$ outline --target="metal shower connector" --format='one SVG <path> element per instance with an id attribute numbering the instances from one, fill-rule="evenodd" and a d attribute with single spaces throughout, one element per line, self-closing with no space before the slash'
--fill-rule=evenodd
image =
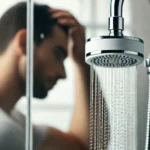
<path id="1" fill-rule="evenodd" d="M 124 24 L 124 18 L 122 16 L 122 11 L 124 0 L 111 0 L 110 12 L 109 23 L 109 28 L 108 28 L 110 32 L 110 34 L 108 35 L 113 36 L 123 36 Z"/>

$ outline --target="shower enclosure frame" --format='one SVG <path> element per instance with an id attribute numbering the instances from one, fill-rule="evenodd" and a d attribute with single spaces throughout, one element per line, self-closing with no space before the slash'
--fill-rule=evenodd
<path id="1" fill-rule="evenodd" d="M 34 50 L 33 52 L 34 36 L 34 5 L 33 0 L 27 0 L 27 33 L 27 44 L 26 42 L 27 48 L 27 56 L 26 71 L 27 69 L 26 76 L 26 89 L 27 105 L 27 109 L 26 126 L 26 134 L 25 149 L 28 150 L 33 150 L 33 138 L 32 127 L 32 123 L 31 112 L 32 114 L 31 108 L 31 104 L 33 97 L 33 73 L 34 75 L 33 66 L 33 56 Z"/>

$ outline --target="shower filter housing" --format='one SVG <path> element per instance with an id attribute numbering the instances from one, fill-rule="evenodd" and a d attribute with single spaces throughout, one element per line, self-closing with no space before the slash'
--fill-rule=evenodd
<path id="1" fill-rule="evenodd" d="M 95 65 L 101 67 L 116 68 L 121 67 L 129 67 L 138 65 L 142 63 L 144 58 L 144 41 L 138 38 L 126 36 L 102 36 L 100 37 L 96 37 L 88 39 L 86 45 L 86 51 L 85 55 L 86 62 L 90 65 Z"/>

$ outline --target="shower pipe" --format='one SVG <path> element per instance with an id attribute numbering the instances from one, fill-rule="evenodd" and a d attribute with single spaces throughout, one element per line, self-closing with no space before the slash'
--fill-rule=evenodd
<path id="1" fill-rule="evenodd" d="M 150 56 L 149 58 L 145 60 L 145 67 L 147 67 L 147 71 L 149 83 L 149 92 L 148 101 L 148 105 L 147 120 L 147 124 L 146 131 L 147 129 L 146 134 L 146 139 L 145 146 L 145 150 L 149 150 L 150 146 Z"/>

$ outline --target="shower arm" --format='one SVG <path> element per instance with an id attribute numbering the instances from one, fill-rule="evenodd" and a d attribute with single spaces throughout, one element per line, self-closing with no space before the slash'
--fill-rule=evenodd
<path id="1" fill-rule="evenodd" d="M 110 36 L 123 36 L 124 24 L 124 18 L 122 17 L 123 7 L 124 0 L 111 0 L 110 9 L 109 25 Z"/>
<path id="2" fill-rule="evenodd" d="M 111 12 L 111 16 L 118 16 L 122 17 L 122 13 L 124 0 L 111 0 L 111 6 L 110 10 L 111 11 L 110 14 Z"/>

